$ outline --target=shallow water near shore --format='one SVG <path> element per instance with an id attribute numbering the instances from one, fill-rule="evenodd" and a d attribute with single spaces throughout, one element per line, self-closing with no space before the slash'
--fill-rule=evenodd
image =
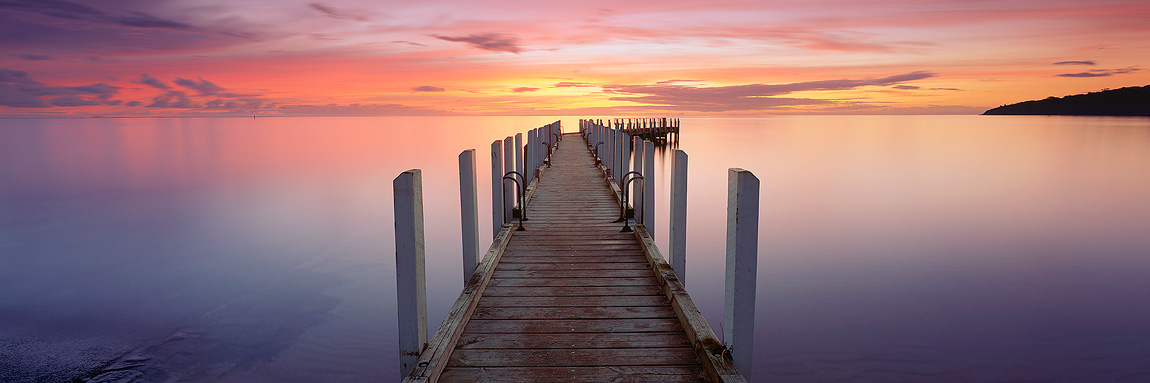
<path id="1" fill-rule="evenodd" d="M 389 117 L 381 118 L 269 118 L 0 120 L 0 325 L 0 381 L 45 382 L 120 376 L 145 381 L 233 382 L 398 381 L 391 179 L 406 169 L 423 168 L 427 245 L 429 327 L 435 329 L 462 288 L 456 155 L 471 147 L 484 154 L 491 141 L 557 120 L 547 117 Z M 726 168 L 740 167 L 753 171 L 762 182 L 754 381 L 1136 381 L 1150 379 L 1150 305 L 1143 305 L 1150 284 L 1150 118 L 928 116 L 881 117 L 683 118 L 681 138 L 658 153 L 656 240 L 666 250 L 667 150 L 677 147 L 690 155 L 687 288 L 715 331 L 721 334 Z M 490 194 L 484 187 L 489 169 L 478 167 L 480 217 L 488 217 Z M 481 239 L 490 239 L 490 220 L 480 219 Z M 575 130 L 577 118 L 563 117 L 566 132 Z"/>

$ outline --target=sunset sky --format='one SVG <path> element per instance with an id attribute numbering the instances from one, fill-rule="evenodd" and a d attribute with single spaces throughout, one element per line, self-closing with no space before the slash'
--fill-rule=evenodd
<path id="1" fill-rule="evenodd" d="M 557 2 L 526 1 L 208 0 L 186 1 L 152 0 L 0 0 L 0 116 L 361 115 L 521 115 L 908 114 L 975 114 L 992 107 L 1020 101 L 1150 83 L 1150 0 L 945 0 L 612 1 L 592 0 Z"/>

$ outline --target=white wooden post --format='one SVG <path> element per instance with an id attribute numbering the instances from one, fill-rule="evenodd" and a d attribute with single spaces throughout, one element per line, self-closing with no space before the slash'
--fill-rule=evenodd
<path id="1" fill-rule="evenodd" d="M 461 222 L 463 261 L 463 275 L 465 285 L 471 277 L 479 261 L 479 240 L 476 169 L 475 156 L 475 149 L 467 149 L 460 153 L 458 158 L 459 164 L 459 174 L 461 217 Z"/>
<path id="2" fill-rule="evenodd" d="M 681 282 L 685 284 L 686 227 L 687 222 L 686 214 L 688 175 L 688 156 L 684 151 L 675 149 L 672 160 L 672 169 L 670 197 L 669 226 L 669 263 Z"/>
<path id="3" fill-rule="evenodd" d="M 723 324 L 724 340 L 731 353 L 735 366 L 746 377 L 752 376 L 757 260 L 759 197 L 759 180 L 750 172 L 736 167 L 728 170 L 728 201 L 727 210 L 725 312 Z"/>
<path id="4" fill-rule="evenodd" d="M 622 177 L 631 171 L 631 160 L 632 154 L 631 141 L 631 135 L 624 133 L 622 135 L 622 145 L 620 167 L 620 182 L 622 182 Z"/>
<path id="5" fill-rule="evenodd" d="M 514 137 L 514 150 L 515 170 L 521 174 L 525 177 L 526 179 L 527 175 L 524 171 L 524 160 L 523 147 L 524 149 L 523 140 L 523 133 L 517 133 Z"/>
<path id="6" fill-rule="evenodd" d="M 401 376 L 405 376 L 415 365 L 427 342 L 424 231 L 421 172 L 419 169 L 411 169 L 402 173 L 393 180 L 396 259 L 397 302 Z"/>
<path id="7" fill-rule="evenodd" d="M 495 140 L 491 146 L 491 184 L 492 188 L 491 192 L 492 204 L 492 232 L 493 239 L 498 236 L 503 224 L 503 199 L 501 195 L 501 190 L 503 170 L 502 144 L 500 140 Z"/>
<path id="8" fill-rule="evenodd" d="M 517 190 L 515 182 L 510 180 L 503 180 L 504 189 L 506 192 L 503 196 L 503 212 L 505 219 L 505 223 L 511 222 L 511 212 L 516 204 L 516 198 Z M 504 146 L 504 173 L 500 175 L 501 179 L 508 172 L 514 171 L 514 161 L 513 148 L 514 144 L 512 136 L 508 136 L 503 140 Z"/>
<path id="9" fill-rule="evenodd" d="M 644 185 L 647 181 L 644 179 L 644 181 L 632 183 L 630 201 L 632 206 L 635 210 L 635 218 L 636 224 L 642 218 L 641 215 L 643 203 L 643 197 L 642 192 L 637 188 Z M 637 136 L 632 136 L 632 143 L 634 152 L 633 156 L 633 168 L 642 174 L 646 178 L 643 168 L 643 148 L 642 139 Z"/>
<path id="10" fill-rule="evenodd" d="M 654 142 L 644 140 L 644 193 L 643 222 L 649 234 L 653 239 L 656 236 L 655 231 L 655 217 L 656 185 L 654 153 Z"/>
<path id="11" fill-rule="evenodd" d="M 616 183 L 621 184 L 627 168 L 624 164 L 625 159 L 623 152 L 627 150 L 626 143 L 625 132 L 621 131 L 615 131 L 616 141 L 617 144 L 615 149 L 615 153 L 617 174 L 615 175 Z"/>

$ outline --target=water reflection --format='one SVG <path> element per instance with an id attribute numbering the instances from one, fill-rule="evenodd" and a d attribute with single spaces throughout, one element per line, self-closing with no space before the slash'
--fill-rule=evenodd
<path id="1" fill-rule="evenodd" d="M 456 155 L 465 148 L 482 147 L 492 139 L 552 120 L 536 118 L 376 118 L 226 119 L 6 120 L 0 134 L 0 269 L 0 346 L 4 381 L 63 381 L 96 375 L 104 368 L 129 366 L 149 381 L 384 381 L 396 377 L 394 276 L 390 179 L 407 168 L 424 168 L 427 227 L 439 229 L 428 234 L 429 299 L 429 320 L 437 324 L 459 292 L 459 236 Z"/>
<path id="2" fill-rule="evenodd" d="M 677 146 L 690 154 L 687 287 L 713 327 L 721 323 L 726 168 L 742 166 L 762 179 L 756 381 L 841 381 L 1136 380 L 1150 375 L 1142 364 L 1150 355 L 1150 309 L 1141 304 L 1150 283 L 1150 120 L 1133 118 L 959 117 L 787 117 L 783 118 L 682 119 L 682 139 L 657 148 L 657 243 L 666 249 L 669 151 Z M 438 324 L 460 291 L 456 155 L 556 118 L 499 118 L 328 118 L 4 120 L 0 129 L 0 265 L 0 372 L 4 381 L 55 381 L 93 375 L 113 359 L 156 380 L 213 381 L 388 381 L 397 375 L 390 180 L 405 169 L 423 168 L 427 242 L 429 324 Z M 490 201 L 489 191 L 481 187 L 478 201 Z M 563 118 L 569 132 L 578 120 Z M 481 166 L 476 179 L 490 179 Z"/>

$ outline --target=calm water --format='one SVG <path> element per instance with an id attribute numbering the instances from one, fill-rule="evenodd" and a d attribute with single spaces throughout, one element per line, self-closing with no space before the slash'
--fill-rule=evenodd
<path id="1" fill-rule="evenodd" d="M 327 382 L 397 381 L 398 371 L 390 181 L 402 170 L 422 167 L 428 239 L 429 323 L 435 328 L 461 289 L 456 155 L 469 147 L 485 153 L 490 141 L 556 120 L 536 117 L 418 118 L 106 119 L 82 120 L 0 120 L 0 382 L 64 381 L 126 366 L 145 380 Z M 691 155 L 687 287 L 717 333 L 721 318 L 726 168 L 745 167 L 762 179 L 756 381 L 1146 381 L 1150 373 L 1150 253 L 1150 118 L 965 117 L 808 117 L 752 119 L 685 119 L 679 147 Z M 659 206 L 656 238 L 665 249 L 667 206 Z M 660 199 L 665 205 L 666 177 L 661 177 Z M 575 128 L 575 118 L 562 118 L 568 132 Z"/>

